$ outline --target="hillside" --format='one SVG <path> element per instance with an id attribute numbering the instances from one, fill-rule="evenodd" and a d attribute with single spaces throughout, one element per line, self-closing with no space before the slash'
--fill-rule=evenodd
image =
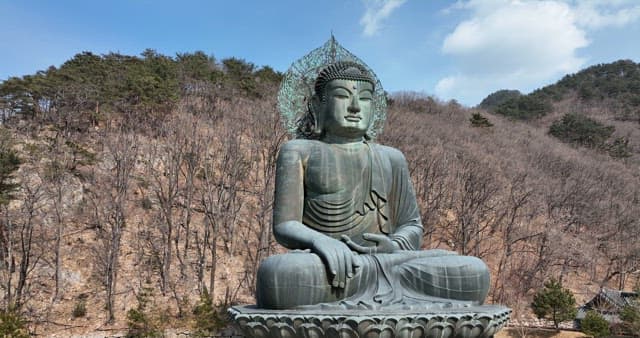
<path id="1" fill-rule="evenodd" d="M 0 109 L 9 117 L 2 126 L 0 159 L 11 158 L 0 172 L 0 272 L 1 310 L 11 309 L 27 320 L 31 334 L 66 335 L 100 331 L 104 333 L 152 331 L 170 328 L 204 331 L 211 322 L 216 330 L 225 324 L 217 313 L 230 304 L 252 302 L 256 268 L 261 258 L 283 250 L 270 235 L 275 154 L 286 138 L 275 108 L 275 95 L 281 74 L 239 59 L 216 60 L 199 52 L 169 57 L 148 50 L 141 56 L 79 54 L 60 67 L 0 83 Z M 637 161 L 638 124 L 599 113 L 600 101 L 584 101 L 573 88 L 557 100 L 550 98 L 551 111 L 525 123 L 502 115 L 442 102 L 420 94 L 400 93 L 393 95 L 384 132 L 378 141 L 401 149 L 407 156 L 425 227 L 425 247 L 450 249 L 484 258 L 492 270 L 491 302 L 508 304 L 519 316 L 531 316 L 528 305 L 534 292 L 550 277 L 559 278 L 574 290 L 579 301 L 592 296 L 602 284 L 628 289 L 639 281 L 640 242 L 632 240 L 640 236 L 640 188 Z M 575 109 L 616 127 L 612 135 L 627 132 L 634 156 L 614 159 L 608 151 L 563 142 L 547 132 L 553 122 Z M 471 123 L 473 113 L 485 117 L 488 123 Z M 610 101 L 628 105 L 623 99 L 608 97 Z"/>
<path id="2" fill-rule="evenodd" d="M 585 69 L 575 74 L 567 75 L 555 83 L 536 90 L 529 94 L 523 95 L 517 91 L 501 90 L 489 95 L 478 107 L 496 114 L 523 121 L 544 129 L 564 142 L 593 149 L 597 151 L 609 153 L 611 157 L 621 159 L 629 158 L 636 162 L 640 160 L 640 135 L 638 125 L 640 121 L 640 65 L 630 60 L 622 60 L 607 64 L 600 64 Z"/>
<path id="3" fill-rule="evenodd" d="M 640 116 L 640 65 L 630 60 L 620 60 L 609 64 L 600 64 L 586 68 L 578 73 L 567 75 L 557 82 L 534 91 L 527 95 L 522 95 L 518 91 L 508 90 L 501 90 L 491 94 L 480 103 L 479 108 L 487 109 L 503 115 L 524 120 L 543 116 L 549 113 L 552 105 L 567 99 L 572 99 L 593 105 L 607 105 L 610 111 L 614 111 L 618 119 L 627 120 L 638 120 Z"/>

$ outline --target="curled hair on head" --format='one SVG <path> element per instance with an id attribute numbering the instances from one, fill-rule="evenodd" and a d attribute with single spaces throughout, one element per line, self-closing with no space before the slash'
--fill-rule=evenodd
<path id="1" fill-rule="evenodd" d="M 324 90 L 327 83 L 336 79 L 361 81 L 368 82 L 375 88 L 375 82 L 367 70 L 361 65 L 357 63 L 349 61 L 340 61 L 326 66 L 319 74 L 315 82 L 314 90 L 316 95 L 323 101 L 325 100 L 325 94 Z"/>

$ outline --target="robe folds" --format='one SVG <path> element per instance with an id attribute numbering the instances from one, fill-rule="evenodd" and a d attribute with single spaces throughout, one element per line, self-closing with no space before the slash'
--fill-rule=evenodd
<path id="1" fill-rule="evenodd" d="M 393 148 L 367 143 L 367 153 L 362 166 L 355 171 L 357 185 L 327 194 L 314 193 L 308 182 L 324 170 L 327 162 L 341 160 L 334 153 L 335 149 L 326 144 L 316 144 L 310 147 L 309 162 L 306 169 L 302 223 L 308 227 L 339 240 L 345 234 L 361 246 L 375 246 L 373 242 L 365 240 L 362 235 L 366 233 L 386 234 L 401 250 L 391 253 L 354 254 L 358 264 L 354 276 L 347 279 L 344 289 L 330 286 L 327 270 L 320 257 L 308 250 L 294 250 L 288 253 L 269 257 L 262 262 L 258 272 L 256 297 L 260 308 L 283 309 L 427 309 L 437 307 L 466 306 L 481 304 L 486 296 L 489 285 L 489 272 L 485 264 L 478 258 L 458 255 L 454 252 L 442 250 L 420 250 L 423 228 L 406 161 L 402 153 Z"/>

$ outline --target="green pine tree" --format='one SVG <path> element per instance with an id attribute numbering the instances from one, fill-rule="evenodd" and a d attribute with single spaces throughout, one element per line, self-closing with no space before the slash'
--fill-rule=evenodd
<path id="1" fill-rule="evenodd" d="M 27 330 L 25 321 L 21 314 L 13 309 L 9 309 L 5 310 L 0 310 L 0 337 L 25 338 L 29 337 L 28 330 Z"/>
<path id="2" fill-rule="evenodd" d="M 16 153 L 11 149 L 12 141 L 9 131 L 1 127 L 0 128 L 0 205 L 8 203 L 13 197 L 12 193 L 14 192 L 18 185 L 13 182 L 13 173 L 20 167 L 20 160 Z"/>
<path id="3" fill-rule="evenodd" d="M 632 299 L 629 305 L 624 306 L 620 313 L 620 318 L 625 329 L 629 334 L 635 337 L 640 337 L 640 298 Z M 640 295 L 640 280 L 638 280 L 634 288 L 634 292 Z"/>
<path id="4" fill-rule="evenodd" d="M 492 127 L 493 125 L 488 119 L 481 114 L 479 113 L 473 113 L 470 119 L 471 125 L 474 127 Z"/>
<path id="5" fill-rule="evenodd" d="M 210 337 L 215 335 L 226 323 L 224 312 L 221 314 L 220 309 L 213 304 L 213 300 L 207 289 L 205 287 L 201 294 L 199 303 L 194 307 L 193 312 L 195 321 L 195 325 L 193 335 L 196 337 Z"/>
<path id="6" fill-rule="evenodd" d="M 589 311 L 581 322 L 581 329 L 583 333 L 590 335 L 596 338 L 606 337 L 610 335 L 610 330 L 608 321 L 600 314 L 595 311 Z"/>
<path id="7" fill-rule="evenodd" d="M 559 330 L 559 323 L 565 321 L 575 318 L 576 312 L 577 312 L 575 299 L 570 290 L 564 288 L 560 282 L 554 279 L 551 279 L 544 284 L 544 288 L 538 291 L 538 292 L 534 297 L 531 307 L 538 318 L 544 318 L 553 321 L 556 330 Z"/>
<path id="8" fill-rule="evenodd" d="M 584 115 L 575 113 L 567 113 L 561 119 L 553 122 L 549 129 L 550 134 L 564 142 L 583 146 L 591 148 L 606 148 L 605 142 L 615 132 L 615 127 L 605 125 Z"/>

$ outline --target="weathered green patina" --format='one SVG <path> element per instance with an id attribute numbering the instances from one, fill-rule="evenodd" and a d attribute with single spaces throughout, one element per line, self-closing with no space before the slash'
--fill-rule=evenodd
<path id="1" fill-rule="evenodd" d="M 313 86 L 308 86 L 307 95 L 294 94 L 285 82 L 279 98 L 304 96 L 305 104 L 289 105 L 283 113 L 287 117 L 297 116 L 294 133 L 299 137 L 283 145 L 278 156 L 273 221 L 273 231 L 278 242 L 293 251 L 267 258 L 260 266 L 257 283 L 258 309 L 375 309 L 383 310 L 404 309 L 464 308 L 482 304 L 487 294 L 489 283 L 489 270 L 480 259 L 442 250 L 420 250 L 423 231 L 420 215 L 405 158 L 399 150 L 372 142 L 384 119 L 384 106 L 381 102 L 379 82 L 371 71 L 356 58 L 335 59 L 337 44 L 332 37 L 329 47 L 334 56 L 315 71 L 304 70 L 301 74 L 314 74 Z M 291 108 L 306 106 L 306 111 L 293 114 Z"/>

